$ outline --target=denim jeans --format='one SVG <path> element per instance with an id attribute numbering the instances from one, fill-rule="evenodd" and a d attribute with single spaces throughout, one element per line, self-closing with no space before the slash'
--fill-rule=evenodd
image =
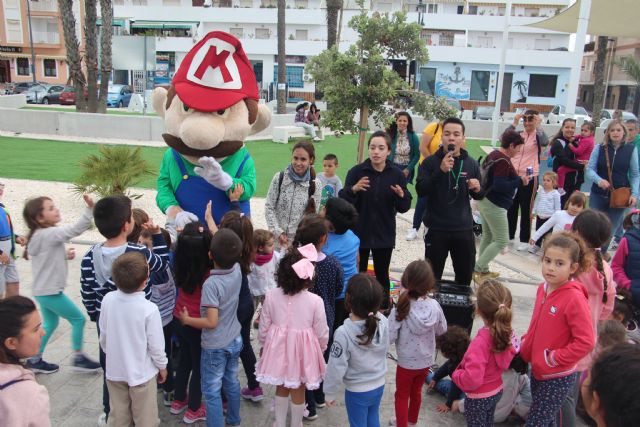
<path id="1" fill-rule="evenodd" d="M 294 124 L 295 126 L 304 128 L 307 134 L 308 133 L 313 138 L 317 137 L 316 136 L 316 131 L 314 125 L 308 123 L 302 122 L 295 122 Z"/>
<path id="2" fill-rule="evenodd" d="M 207 427 L 225 427 L 225 420 L 223 413 L 221 394 L 221 389 L 223 385 L 228 404 L 226 419 L 226 425 L 233 426 L 240 425 L 240 383 L 238 377 L 239 356 L 242 349 L 242 339 L 239 335 L 226 348 L 216 349 L 202 349 L 201 357 L 202 393 L 205 401 L 207 416 Z"/>
<path id="3" fill-rule="evenodd" d="M 347 411 L 349 422 L 351 427 L 380 427 L 379 414 L 379 409 L 384 390 L 384 385 L 376 389 L 365 392 L 352 392 L 345 389 L 345 404 Z"/>

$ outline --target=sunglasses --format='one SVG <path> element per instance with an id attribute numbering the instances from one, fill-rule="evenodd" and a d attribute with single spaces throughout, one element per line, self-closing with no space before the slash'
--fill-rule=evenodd
<path id="1" fill-rule="evenodd" d="M 531 115 L 530 116 L 526 116 L 524 117 L 524 121 L 527 122 L 533 121 L 535 120 L 535 116 Z"/>

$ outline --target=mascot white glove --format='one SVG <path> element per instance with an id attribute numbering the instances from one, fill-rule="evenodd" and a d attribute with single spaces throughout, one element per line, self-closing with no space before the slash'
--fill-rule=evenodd
<path id="1" fill-rule="evenodd" d="M 178 231 L 183 230 L 186 225 L 192 222 L 196 222 L 199 220 L 197 216 L 191 212 L 185 211 L 181 211 L 176 215 L 175 220 L 175 226 Z"/>
<path id="2" fill-rule="evenodd" d="M 198 161 L 202 167 L 195 167 L 193 172 L 205 179 L 208 183 L 221 190 L 226 191 L 234 184 L 231 176 L 223 170 L 219 163 L 212 157 L 201 157 Z"/>

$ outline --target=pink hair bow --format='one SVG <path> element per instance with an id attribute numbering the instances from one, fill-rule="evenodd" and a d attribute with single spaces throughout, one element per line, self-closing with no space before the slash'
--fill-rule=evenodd
<path id="1" fill-rule="evenodd" d="M 317 261 L 318 256 L 316 248 L 313 244 L 307 244 L 307 245 L 297 248 L 303 258 L 292 265 L 293 270 L 296 272 L 297 276 L 301 279 L 312 279 L 314 274 L 314 266 L 313 262 Z"/>

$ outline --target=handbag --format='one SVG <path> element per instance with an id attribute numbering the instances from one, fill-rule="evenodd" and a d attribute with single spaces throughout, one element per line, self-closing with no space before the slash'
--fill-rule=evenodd
<path id="1" fill-rule="evenodd" d="M 608 147 L 603 145 L 603 149 L 605 153 L 608 175 L 610 186 L 610 193 L 609 208 L 626 208 L 629 204 L 629 200 L 631 196 L 631 187 L 620 187 L 616 189 L 613 187 L 612 172 L 612 165 L 609 160 Z"/>

